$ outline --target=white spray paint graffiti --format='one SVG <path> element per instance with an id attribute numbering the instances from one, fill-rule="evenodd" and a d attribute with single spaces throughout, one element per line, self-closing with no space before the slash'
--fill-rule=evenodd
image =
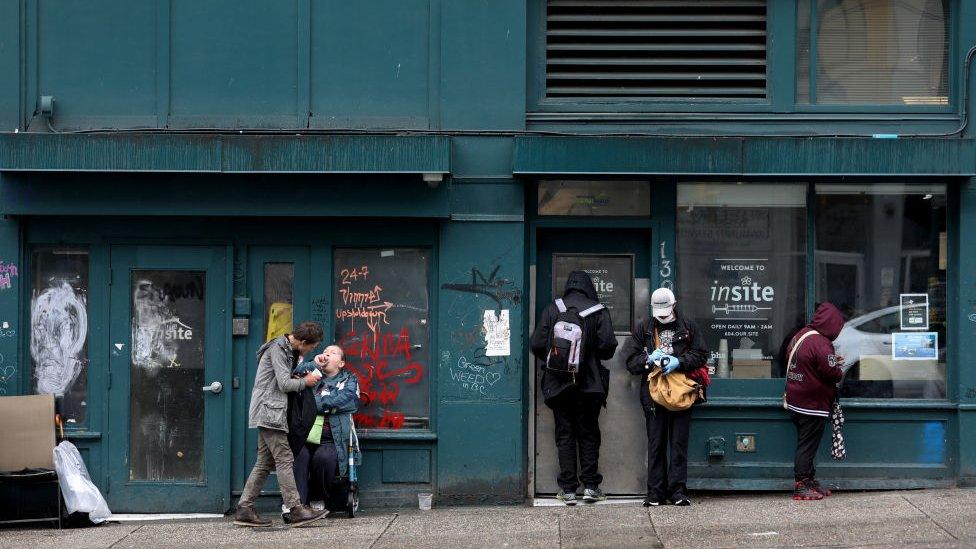
<path id="1" fill-rule="evenodd" d="M 165 337 L 167 330 L 175 321 L 179 323 L 162 293 L 155 290 L 150 280 L 139 280 L 133 295 L 133 305 L 131 358 L 133 365 L 148 368 L 152 368 L 177 366 L 178 340 Z"/>
<path id="2" fill-rule="evenodd" d="M 489 396 L 489 389 L 493 386 L 500 380 L 501 374 L 497 372 L 489 372 L 485 366 L 471 363 L 463 356 L 458 358 L 456 368 L 452 367 L 450 371 L 453 380 L 459 383 L 462 388 L 468 390 L 473 393 L 483 396 Z"/>
<path id="3" fill-rule="evenodd" d="M 85 296 L 75 292 L 68 283 L 62 281 L 59 285 L 50 287 L 32 298 L 31 315 L 31 337 L 30 348 L 35 367 L 35 376 L 37 380 L 37 392 L 41 394 L 51 393 L 57 395 L 63 395 L 71 386 L 83 368 L 86 360 L 78 356 L 84 347 L 87 335 L 87 313 Z"/>

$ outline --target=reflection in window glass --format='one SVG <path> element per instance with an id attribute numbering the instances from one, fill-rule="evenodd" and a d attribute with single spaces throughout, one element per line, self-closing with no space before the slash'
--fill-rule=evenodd
<path id="1" fill-rule="evenodd" d="M 573 181 L 540 181 L 538 191 L 538 215 L 616 216 L 650 216 L 650 189 L 648 181 Z"/>
<path id="2" fill-rule="evenodd" d="M 131 276 L 131 303 L 130 434 L 128 459 L 130 480 L 189 480 L 204 481 L 204 393 L 206 318 L 206 273 L 202 271 L 162 270 L 134 270 Z"/>
<path id="3" fill-rule="evenodd" d="M 798 6 L 797 99 L 799 103 L 925 105 L 948 105 L 948 0 L 800 0 Z M 810 65 L 812 56 L 816 58 L 815 99 L 810 96 Z M 816 42 L 816 54 L 811 54 L 811 42 Z"/>
<path id="4" fill-rule="evenodd" d="M 31 258 L 31 334 L 30 347 L 34 393 L 63 395 L 62 416 L 69 426 L 83 424 L 86 418 L 87 398 L 88 348 L 87 344 L 88 324 L 89 252 L 85 247 L 45 247 L 33 250 Z"/>
<path id="5" fill-rule="evenodd" d="M 784 357 L 781 350 L 796 328 L 804 323 L 807 241 L 806 184 L 682 184 L 678 186 L 677 249 L 679 282 L 677 296 L 679 313 L 692 318 L 702 330 L 711 354 L 709 365 L 717 377 L 756 378 L 782 377 Z"/>
<path id="6" fill-rule="evenodd" d="M 264 267 L 264 302 L 265 306 L 264 317 L 266 329 L 265 342 L 292 331 L 293 327 L 294 281 L 294 263 L 266 263 Z"/>
<path id="7" fill-rule="evenodd" d="M 429 250 L 413 248 L 347 248 L 334 250 L 334 269 L 335 339 L 344 351 L 346 367 L 358 377 L 361 394 L 366 396 L 355 417 L 357 428 L 372 429 L 430 428 L 429 402 L 430 398 L 429 374 L 430 362 L 429 339 Z"/>
<path id="8" fill-rule="evenodd" d="M 845 357 L 847 370 L 841 396 L 893 398 L 945 398 L 946 300 L 946 250 L 944 245 L 946 230 L 946 198 L 945 185 L 818 185 L 816 189 L 817 265 L 817 301 L 831 301 L 842 311 L 847 322 L 834 344 L 838 354 Z M 931 359 L 925 359 L 925 349 L 913 346 L 913 341 L 938 341 L 938 348 Z"/>

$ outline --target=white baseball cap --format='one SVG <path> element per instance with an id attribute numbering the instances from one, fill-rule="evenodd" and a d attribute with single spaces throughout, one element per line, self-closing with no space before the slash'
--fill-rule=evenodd
<path id="1" fill-rule="evenodd" d="M 652 314 L 655 316 L 669 316 L 672 312 L 676 301 L 674 293 L 669 288 L 657 288 L 652 294 L 651 298 Z"/>

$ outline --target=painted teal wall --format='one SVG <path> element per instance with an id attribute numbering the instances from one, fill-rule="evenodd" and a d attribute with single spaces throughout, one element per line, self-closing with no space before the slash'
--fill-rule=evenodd
<path id="1" fill-rule="evenodd" d="M 952 177 L 951 186 L 976 172 L 976 147 L 971 139 L 805 139 L 810 135 L 949 134 L 959 127 L 962 98 L 976 83 L 963 61 L 976 39 L 976 2 L 953 0 L 953 104 L 946 108 L 907 110 L 852 107 L 801 112 L 790 102 L 793 71 L 789 0 L 770 0 L 774 26 L 772 60 L 778 68 L 772 105 L 756 107 L 683 105 L 653 108 L 615 105 L 562 109 L 539 106 L 539 0 L 329 0 L 101 1 L 96 7 L 48 0 L 0 1 L 0 131 L 48 132 L 43 120 L 32 118 L 39 95 L 56 96 L 55 129 L 197 129 L 202 135 L 144 135 L 0 137 L 0 212 L 16 216 L 0 221 L 0 260 L 22 266 L 25 245 L 48 220 L 72 214 L 100 247 L 92 253 L 93 278 L 107 269 L 106 238 L 161 239 L 160 219 L 173 223 L 184 243 L 205 237 L 234 246 L 236 260 L 247 263 L 249 245 L 272 245 L 286 234 L 270 216 L 300 215 L 325 232 L 336 217 L 385 219 L 391 226 L 426 225 L 438 250 L 433 298 L 437 307 L 433 433 L 413 437 L 379 436 L 367 442 L 363 476 L 376 502 L 407 503 L 417 490 L 434 488 L 445 502 L 516 501 L 525 493 L 529 368 L 526 363 L 528 256 L 535 252 L 525 226 L 525 186 L 541 175 L 665 177 L 668 184 L 654 184 L 652 274 L 675 279 L 673 202 L 675 177 L 813 176 Z M 903 477 L 905 487 L 961 480 L 976 485 L 976 371 L 971 367 L 976 315 L 976 246 L 960 235 L 976 234 L 976 182 L 965 179 L 950 230 L 950 292 L 956 292 L 947 402 L 921 404 L 873 403 L 853 405 L 848 415 L 854 468 L 831 468 L 843 479 L 870 470 L 865 486 Z M 771 395 L 780 389 L 758 384 L 736 386 L 713 407 L 699 412 L 693 429 L 692 474 L 712 487 L 774 487 L 789 477 L 790 426 Z M 513 355 L 487 361 L 500 375 L 475 386 L 458 374 L 460 364 L 478 366 L 479 330 L 485 310 L 509 307 Z M 702 440 L 760 429 L 773 439 L 760 464 L 751 456 L 729 453 L 721 468 L 705 456 Z M 23 337 L 0 337 L 0 392 L 29 392 L 29 362 Z M 73 434 L 96 481 L 103 477 L 105 396 L 95 393 L 89 429 Z M 247 394 L 236 391 L 230 490 L 241 488 L 254 451 L 243 425 Z M 8 312 L 20 331 L 30 300 L 18 276 L 9 290 L 0 289 L 0 312 Z M 344 136 L 229 136 L 208 130 L 229 129 L 344 131 Z M 232 340 L 234 373 L 245 379 L 253 351 L 241 337 Z M 53 223 L 49 238 L 70 243 L 80 238 L 70 225 Z M 329 265 L 328 247 L 308 241 L 310 264 Z M 451 178 L 432 190 L 414 172 L 450 172 Z M 312 280 L 309 299 L 332 299 L 327 282 Z M 434 133 L 438 142 L 417 142 L 390 130 Z M 898 449 L 864 445 L 877 438 L 877 424 Z M 585 139 L 582 134 L 619 132 L 643 135 Z M 153 217 L 135 230 L 119 216 Z M 98 368 L 91 368 L 91 387 L 105 386 Z M 246 282 L 235 279 L 234 295 L 247 295 Z M 381 223 L 372 223 L 370 239 L 382 236 Z M 566 139 L 522 132 L 570 133 Z M 266 172 L 244 176 L 203 172 Z M 962 135 L 976 135 L 971 123 Z"/>
<path id="2" fill-rule="evenodd" d="M 0 3 L 0 76 L 0 132 L 8 132 L 20 127 L 21 89 L 20 28 L 21 19 L 18 2 L 9 1 Z"/>
<path id="3" fill-rule="evenodd" d="M 16 220 L 0 218 L 0 396 L 21 394 L 28 389 L 28 382 L 19 367 L 20 361 L 20 350 L 19 342 L 26 331 L 22 322 L 24 312 L 20 306 L 20 294 L 23 283 L 21 273 L 23 265 L 20 248 L 17 243 L 20 239 L 20 223 Z"/>

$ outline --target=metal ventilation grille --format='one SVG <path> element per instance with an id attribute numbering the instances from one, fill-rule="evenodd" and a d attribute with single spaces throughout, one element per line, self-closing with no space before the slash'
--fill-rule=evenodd
<path id="1" fill-rule="evenodd" d="M 766 59 L 767 13 L 766 0 L 547 0 L 547 52 L 546 97 L 553 98 L 601 99 L 616 101 L 657 99 L 762 100 L 766 98 Z"/>

